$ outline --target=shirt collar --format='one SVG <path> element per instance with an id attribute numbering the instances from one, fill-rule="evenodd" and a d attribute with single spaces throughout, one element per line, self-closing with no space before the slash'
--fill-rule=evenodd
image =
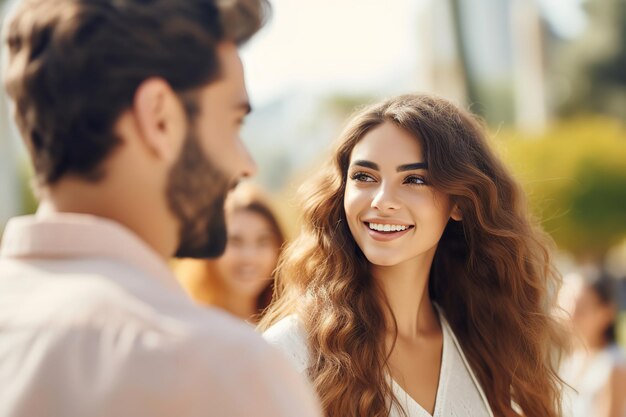
<path id="1" fill-rule="evenodd" d="M 135 234 L 123 225 L 112 220 L 92 215 L 72 213 L 48 213 L 11 218 L 6 226 L 0 248 L 0 258 L 34 259 L 95 258 L 107 258 L 129 264 L 156 278 L 170 286 L 180 288 L 165 261 L 151 248 Z"/>

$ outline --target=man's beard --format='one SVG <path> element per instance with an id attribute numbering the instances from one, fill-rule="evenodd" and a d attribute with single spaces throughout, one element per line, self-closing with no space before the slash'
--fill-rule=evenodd
<path id="1" fill-rule="evenodd" d="M 229 180 L 212 162 L 204 153 L 195 134 L 191 132 L 185 140 L 179 159 L 171 169 L 166 192 L 170 208 L 180 222 L 180 242 L 175 257 L 208 258 L 217 257 L 223 253 L 226 247 L 227 237 L 224 212 L 224 203 L 226 195 L 232 186 Z"/>

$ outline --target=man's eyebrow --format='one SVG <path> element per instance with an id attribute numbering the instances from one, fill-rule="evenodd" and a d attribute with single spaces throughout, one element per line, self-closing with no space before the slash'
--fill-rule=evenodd
<path id="1" fill-rule="evenodd" d="M 356 160 L 352 165 L 360 166 L 378 171 L 379 171 L 379 166 L 375 163 L 370 161 L 364 160 Z"/>
<path id="2" fill-rule="evenodd" d="M 414 170 L 423 169 L 428 169 L 428 165 L 427 162 L 417 162 L 419 163 L 414 163 L 401 165 L 397 167 L 396 171 L 399 172 Z"/>

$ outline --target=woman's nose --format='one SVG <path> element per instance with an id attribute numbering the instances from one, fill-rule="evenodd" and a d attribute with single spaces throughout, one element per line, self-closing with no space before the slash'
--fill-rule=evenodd
<path id="1" fill-rule="evenodd" d="M 396 195 L 392 187 L 383 183 L 382 183 L 376 191 L 376 193 L 371 203 L 371 207 L 377 209 L 381 211 L 394 210 L 399 208 L 399 203 Z"/>

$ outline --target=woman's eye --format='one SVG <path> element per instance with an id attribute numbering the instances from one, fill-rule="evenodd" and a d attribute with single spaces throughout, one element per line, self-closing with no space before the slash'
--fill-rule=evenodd
<path id="1" fill-rule="evenodd" d="M 405 178 L 404 183 L 406 184 L 425 185 L 426 183 L 424 178 L 420 176 L 413 175 Z"/>
<path id="2" fill-rule="evenodd" d="M 357 172 L 352 174 L 350 178 L 355 181 L 360 182 L 371 182 L 375 181 L 373 177 L 368 174 L 361 172 Z"/>
<path id="3" fill-rule="evenodd" d="M 274 244 L 274 242 L 272 238 L 270 237 L 263 237 L 257 240 L 257 246 L 262 247 L 266 247 Z"/>

